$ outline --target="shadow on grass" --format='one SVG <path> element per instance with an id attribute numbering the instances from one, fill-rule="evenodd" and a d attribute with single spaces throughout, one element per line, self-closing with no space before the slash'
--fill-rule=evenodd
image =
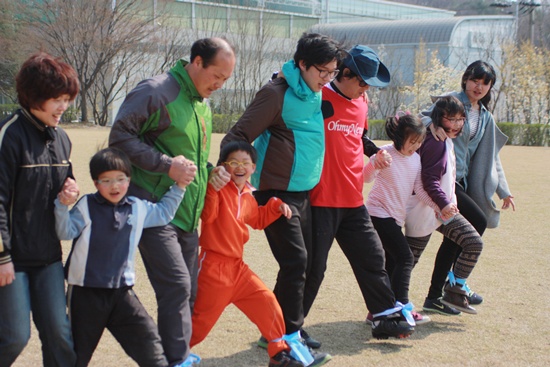
<path id="1" fill-rule="evenodd" d="M 334 357 L 341 356 L 353 357 L 367 351 L 375 352 L 381 354 L 394 354 L 414 347 L 415 341 L 426 338 L 434 334 L 435 338 L 440 333 L 462 333 L 466 332 L 459 318 L 455 318 L 451 321 L 445 322 L 433 321 L 424 325 L 416 326 L 415 333 L 408 339 L 396 339 L 378 340 L 372 337 L 371 327 L 363 321 L 355 321 L 351 320 L 308 325 L 306 329 L 309 334 L 322 342 L 321 351 L 329 353 Z M 207 358 L 201 362 L 201 367 L 258 366 L 266 365 L 269 360 L 267 351 L 257 346 L 256 342 L 252 342 L 249 349 L 221 358 Z"/>

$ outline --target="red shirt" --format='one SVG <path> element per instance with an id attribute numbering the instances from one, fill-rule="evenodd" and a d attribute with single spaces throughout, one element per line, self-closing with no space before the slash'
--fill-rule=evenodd
<path id="1" fill-rule="evenodd" d="M 355 99 L 349 100 L 333 90 L 330 85 L 326 85 L 322 92 L 325 133 L 325 154 L 323 168 L 320 181 L 311 191 L 311 205 L 321 207 L 353 208 L 363 205 L 364 201 L 362 192 L 363 188 L 363 151 L 362 134 L 367 125 L 368 104 L 365 96 Z"/>

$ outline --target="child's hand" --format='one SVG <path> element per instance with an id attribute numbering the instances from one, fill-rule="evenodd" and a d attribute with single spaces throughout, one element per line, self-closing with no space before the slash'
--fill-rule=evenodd
<path id="1" fill-rule="evenodd" d="M 58 198 L 61 204 L 68 206 L 73 204 L 77 201 L 79 194 L 79 188 L 75 180 L 69 177 L 65 181 L 62 190 L 58 193 Z"/>
<path id="2" fill-rule="evenodd" d="M 373 164 L 375 169 L 380 170 L 386 168 L 390 166 L 392 162 L 392 158 L 390 154 L 386 151 L 381 149 L 376 154 L 376 156 Z"/>
<path id="3" fill-rule="evenodd" d="M 445 206 L 441 212 L 441 219 L 444 221 L 446 221 L 452 218 L 457 214 L 459 213 L 458 208 L 455 203 L 450 203 L 446 207 Z"/>
<path id="4" fill-rule="evenodd" d="M 227 172 L 223 166 L 216 166 L 210 173 L 209 179 L 209 183 L 213 186 L 213 188 L 217 191 L 221 190 L 231 179 L 231 175 Z"/>
<path id="5" fill-rule="evenodd" d="M 290 219 L 292 216 L 292 212 L 290 208 L 286 203 L 282 203 L 279 208 L 279 210 L 282 214 L 282 215 L 288 219 Z"/>

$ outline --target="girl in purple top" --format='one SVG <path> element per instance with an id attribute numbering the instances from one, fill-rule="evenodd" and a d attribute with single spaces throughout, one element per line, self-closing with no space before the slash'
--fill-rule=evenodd
<path id="1" fill-rule="evenodd" d="M 474 268 L 481 253 L 483 245 L 481 238 L 475 229 L 458 211 L 455 191 L 456 163 L 453 141 L 461 132 L 464 124 L 465 112 L 463 104 L 454 96 L 446 96 L 439 99 L 435 104 L 431 114 L 432 123 L 437 127 L 442 127 L 450 139 L 443 141 L 436 140 L 432 134 L 428 133 L 424 142 L 418 152 L 421 158 L 422 170 L 421 176 L 424 189 L 441 210 L 441 216 L 437 217 L 433 215 L 433 210 L 417 199 L 416 195 L 412 197 L 408 206 L 405 227 L 406 236 L 414 256 L 414 264 L 417 263 L 428 242 L 433 231 L 437 230 L 461 247 L 462 251 L 453 269 L 449 274 L 449 281 L 446 285 L 443 297 L 433 301 L 441 306 L 441 314 L 450 314 L 442 309 L 447 306 L 466 313 L 477 314 L 476 310 L 469 305 L 465 283 Z"/>

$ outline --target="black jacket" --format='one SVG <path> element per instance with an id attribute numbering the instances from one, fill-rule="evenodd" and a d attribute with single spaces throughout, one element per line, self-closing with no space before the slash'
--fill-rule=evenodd
<path id="1" fill-rule="evenodd" d="M 47 127 L 25 110 L 21 109 L 0 124 L 0 265 L 13 261 L 17 272 L 26 267 L 47 265 L 60 260 L 62 256 L 60 242 L 55 232 L 54 201 L 67 177 L 72 177 L 72 169 L 70 161 L 71 143 L 66 133 L 60 128 Z"/>

